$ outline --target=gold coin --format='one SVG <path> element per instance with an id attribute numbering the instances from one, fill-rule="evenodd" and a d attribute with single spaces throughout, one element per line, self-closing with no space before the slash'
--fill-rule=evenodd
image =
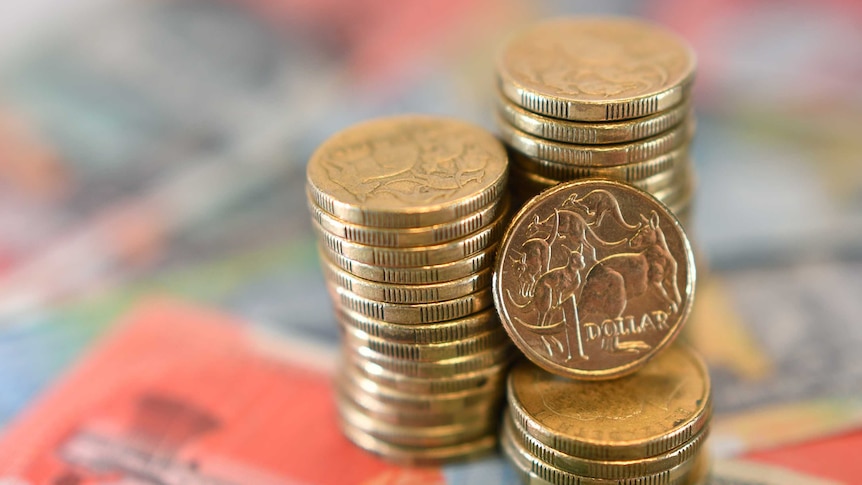
<path id="1" fill-rule="evenodd" d="M 459 319 L 425 325 L 413 324 L 408 325 L 394 324 L 371 318 L 343 309 L 337 313 L 339 323 L 345 327 L 366 334 L 370 337 L 388 341 L 392 343 L 415 344 L 422 345 L 452 343 L 485 334 L 490 331 L 502 329 L 495 309 L 491 308 Z"/>
<path id="2" fill-rule="evenodd" d="M 405 446 L 430 447 L 449 446 L 477 439 L 490 433 L 497 428 L 494 419 L 438 426 L 410 426 L 396 425 L 379 421 L 365 415 L 351 403 L 343 399 L 337 399 L 337 406 L 341 420 L 345 423 L 378 438 L 394 444 Z"/>
<path id="3" fill-rule="evenodd" d="M 569 18 L 538 23 L 522 31 L 507 43 L 497 61 L 498 86 L 508 99 L 527 110 L 556 118 L 587 121 L 606 121 L 636 118 L 664 111 L 684 101 L 695 72 L 695 58 L 692 50 L 684 40 L 666 30 L 642 21 L 620 18 Z"/>
<path id="4" fill-rule="evenodd" d="M 690 441 L 678 448 L 660 455 L 637 460 L 591 460 L 564 454 L 534 438 L 507 415 L 503 425 L 503 434 L 506 438 L 514 441 L 521 447 L 550 466 L 576 475 L 609 480 L 637 478 L 661 473 L 692 460 L 700 450 L 708 435 L 708 428 L 701 431 Z"/>
<path id="5" fill-rule="evenodd" d="M 560 142 L 583 145 L 627 143 L 657 135 L 675 126 L 690 114 L 691 108 L 688 102 L 684 101 L 665 111 L 648 116 L 624 121 L 591 123 L 570 121 L 547 117 L 526 110 L 517 106 L 503 96 L 498 96 L 498 110 L 503 120 L 518 130 L 537 137 Z"/>
<path id="6" fill-rule="evenodd" d="M 384 266 L 401 267 L 417 267 L 446 264 L 466 258 L 479 252 L 498 242 L 509 216 L 501 214 L 492 224 L 465 238 L 436 245 L 412 248 L 388 248 L 364 245 L 347 241 L 335 236 L 324 230 L 315 222 L 312 225 L 320 240 L 328 249 L 345 257 L 361 263 Z"/>
<path id="7" fill-rule="evenodd" d="M 349 424 L 342 421 L 342 430 L 346 437 L 357 446 L 390 461 L 403 465 L 414 466 L 438 466 L 451 463 L 471 460 L 487 455 L 496 449 L 497 441 L 495 435 L 490 433 L 475 440 L 444 447 L 412 447 L 402 446 L 390 443 Z"/>
<path id="8" fill-rule="evenodd" d="M 664 172 L 655 174 L 643 179 L 629 181 L 617 179 L 610 177 L 600 177 L 594 176 L 588 178 L 606 178 L 626 183 L 653 194 L 665 189 L 680 187 L 684 182 L 690 169 L 690 163 L 681 163 Z M 512 166 L 509 180 L 525 185 L 528 189 L 537 193 L 571 179 L 559 180 L 550 178 Z"/>
<path id="9" fill-rule="evenodd" d="M 457 394 L 464 392 L 481 392 L 479 391 L 498 387 L 500 377 L 504 375 L 510 364 L 508 360 L 476 371 L 429 379 L 408 376 L 389 370 L 357 353 L 350 352 L 344 355 L 347 362 L 355 370 L 374 382 L 379 386 L 406 393 L 413 393 L 418 398 L 423 398 L 424 395 Z"/>
<path id="10" fill-rule="evenodd" d="M 504 327 L 521 350 L 532 360 L 550 372 L 575 378 L 596 380 L 616 378 L 637 370 L 675 339 L 689 314 L 694 296 L 695 267 L 691 247 L 683 230 L 668 208 L 647 193 L 620 182 L 597 179 L 561 183 L 529 201 L 516 216 L 504 237 L 495 267 L 493 282 L 495 304 Z"/>
<path id="11" fill-rule="evenodd" d="M 333 235 L 348 241 L 366 245 L 384 247 L 414 247 L 438 244 L 460 239 L 474 233 L 487 226 L 502 214 L 507 214 L 509 209 L 509 203 L 506 198 L 495 202 L 466 217 L 450 222 L 427 227 L 403 229 L 388 229 L 362 226 L 342 221 L 327 214 L 315 205 L 310 204 L 312 216 L 321 228 Z"/>
<path id="12" fill-rule="evenodd" d="M 649 138 L 629 143 L 608 145 L 577 145 L 542 139 L 520 131 L 498 119 L 498 126 L 502 139 L 514 150 L 527 156 L 554 162 L 586 167 L 606 167 L 637 163 L 641 163 L 665 154 L 687 143 L 694 135 L 694 122 L 692 118 L 688 118 L 675 127 L 665 132 Z"/>
<path id="13" fill-rule="evenodd" d="M 367 346 L 345 345 L 342 350 L 348 354 L 353 353 L 380 366 L 381 368 L 410 377 L 425 378 L 429 379 L 453 377 L 462 374 L 477 372 L 485 368 L 492 367 L 511 361 L 514 357 L 513 350 L 510 345 L 504 345 L 476 354 L 458 358 L 449 359 L 433 362 L 420 362 L 392 357 L 374 351 Z"/>
<path id="14" fill-rule="evenodd" d="M 344 221 L 367 226 L 390 228 L 424 227 L 448 222 L 468 216 L 499 199 L 504 191 L 507 177 L 507 160 L 504 149 L 496 138 L 480 127 L 454 119 L 428 116 L 409 115 L 383 118 L 355 125 L 336 134 L 321 144 L 312 156 L 307 167 L 308 196 L 321 209 Z"/>
<path id="15" fill-rule="evenodd" d="M 511 177 L 516 169 L 522 172 L 531 173 L 546 179 L 563 181 L 584 178 L 607 178 L 629 182 L 647 179 L 653 176 L 671 171 L 680 165 L 690 163 L 689 156 L 689 145 L 685 144 L 680 147 L 660 156 L 639 163 L 607 167 L 584 167 L 580 166 L 548 161 L 527 156 L 515 150 L 510 150 L 510 158 L 513 163 Z"/>
<path id="16" fill-rule="evenodd" d="M 343 340 L 349 345 L 364 346 L 377 353 L 388 357 L 419 362 L 434 362 L 470 356 L 498 347 L 509 342 L 509 336 L 500 328 L 495 329 L 469 338 L 443 343 L 427 344 L 405 344 L 372 337 L 366 333 L 349 326 L 343 326 Z"/>
<path id="17" fill-rule="evenodd" d="M 709 454 L 708 449 L 702 449 L 695 458 L 695 462 L 694 467 L 690 473 L 686 485 L 706 485 L 710 483 L 706 481 L 711 472 L 712 464 Z"/>
<path id="18" fill-rule="evenodd" d="M 537 440 L 567 455 L 596 460 L 638 460 L 667 453 L 688 443 L 706 427 L 711 416 L 711 394 L 709 377 L 706 366 L 694 352 L 686 347 L 674 345 L 636 373 L 614 381 L 586 382 L 562 378 L 524 361 L 515 366 L 508 378 L 507 397 L 511 414 L 520 427 Z"/>
<path id="19" fill-rule="evenodd" d="M 455 299 L 432 303 L 418 304 L 397 304 L 380 302 L 361 297 L 341 287 L 332 284 L 328 285 L 334 301 L 339 302 L 343 308 L 365 316 L 390 323 L 403 324 L 425 324 L 448 321 L 462 318 L 490 307 L 493 303 L 493 298 L 489 289 L 484 289 L 478 292 Z"/>
<path id="20" fill-rule="evenodd" d="M 431 427 L 473 423 L 479 421 L 495 421 L 496 412 L 500 406 L 502 395 L 493 396 L 486 396 L 479 402 L 470 406 L 464 406 L 460 409 L 451 411 L 419 411 L 389 406 L 382 406 L 370 395 L 349 385 L 343 385 L 343 380 L 337 387 L 337 398 L 348 402 L 358 411 L 368 418 L 392 425 L 414 427 Z"/>
<path id="21" fill-rule="evenodd" d="M 426 393 L 421 394 L 392 388 L 348 363 L 339 372 L 338 385 L 347 390 L 356 401 L 369 408 L 382 411 L 395 410 L 416 413 L 454 413 L 469 408 L 503 402 L 504 386 L 502 372 L 478 386 L 455 392 L 434 394 Z"/>
<path id="22" fill-rule="evenodd" d="M 669 470 L 660 473 L 631 478 L 604 479 L 573 474 L 556 468 L 535 457 L 508 436 L 504 435 L 501 438 L 501 446 L 503 453 L 514 466 L 515 470 L 524 482 L 532 485 L 545 484 L 610 485 L 686 485 L 695 466 L 695 461 L 685 462 Z"/>
<path id="23" fill-rule="evenodd" d="M 404 304 L 431 303 L 459 298 L 486 288 L 490 285 L 491 269 L 486 269 L 461 279 L 449 282 L 424 285 L 408 285 L 381 283 L 366 280 L 356 277 L 332 264 L 323 257 L 322 266 L 325 278 L 330 282 L 350 291 L 358 296 L 382 302 Z"/>
<path id="24" fill-rule="evenodd" d="M 390 267 L 358 262 L 341 255 L 323 245 L 319 245 L 320 252 L 329 260 L 342 269 L 360 278 L 383 283 L 400 284 L 430 284 L 458 280 L 492 266 L 498 245 L 495 243 L 489 247 L 460 260 L 439 265 L 424 266 L 409 268 Z"/>

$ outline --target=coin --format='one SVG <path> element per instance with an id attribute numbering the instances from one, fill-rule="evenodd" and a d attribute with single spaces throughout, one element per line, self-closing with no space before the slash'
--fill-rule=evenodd
<path id="1" fill-rule="evenodd" d="M 648 116 L 625 121 L 592 123 L 570 121 L 547 117 L 531 112 L 519 107 L 504 97 L 498 96 L 498 108 L 500 115 L 506 123 L 521 131 L 531 135 L 550 140 L 581 145 L 626 143 L 657 135 L 677 125 L 692 111 L 690 105 L 685 101 L 665 111 Z"/>
<path id="2" fill-rule="evenodd" d="M 507 176 L 507 160 L 504 149 L 497 139 L 480 127 L 454 119 L 428 116 L 409 115 L 377 119 L 352 126 L 326 140 L 312 155 L 307 168 L 307 183 L 309 198 L 320 208 L 343 221 L 368 226 L 391 228 L 421 227 L 450 222 L 470 215 L 500 198 L 504 192 Z"/>
<path id="3" fill-rule="evenodd" d="M 319 238 L 320 242 L 330 250 L 345 257 L 361 263 L 383 266 L 404 267 L 418 267 L 450 263 L 470 256 L 481 251 L 498 242 L 509 216 L 501 214 L 494 222 L 477 232 L 465 238 L 440 244 L 421 247 L 401 248 L 389 248 L 365 245 L 346 241 L 325 231 L 315 221 L 312 225 Z"/>
<path id="4" fill-rule="evenodd" d="M 363 346 L 379 354 L 393 358 L 423 362 L 433 362 L 464 357 L 477 354 L 509 342 L 508 335 L 500 328 L 472 337 L 444 343 L 426 344 L 407 344 L 394 342 L 370 336 L 364 332 L 351 327 L 343 327 L 343 340 L 350 345 Z"/>
<path id="5" fill-rule="evenodd" d="M 649 138 L 628 143 L 608 145 L 577 145 L 542 139 L 520 131 L 498 119 L 498 126 L 502 139 L 513 149 L 527 156 L 554 162 L 580 166 L 599 167 L 616 166 L 643 162 L 667 153 L 683 145 L 693 136 L 694 122 L 692 118 L 688 118 L 672 129 Z"/>
<path id="6" fill-rule="evenodd" d="M 383 406 L 370 395 L 350 385 L 344 385 L 342 380 L 337 387 L 338 398 L 347 401 L 366 417 L 388 424 L 399 426 L 422 427 L 444 426 L 469 422 L 487 421 L 492 413 L 496 414 L 499 407 L 499 401 L 492 396 L 482 396 L 477 403 L 471 406 L 464 406 L 460 409 L 447 411 L 430 410 L 420 411 L 390 406 Z"/>
<path id="7" fill-rule="evenodd" d="M 510 371 L 507 386 L 507 398 L 511 415 L 518 425 L 539 441 L 567 455 L 596 460 L 638 460 L 667 453 L 688 443 L 705 428 L 711 416 L 711 388 L 706 366 L 694 352 L 686 347 L 675 344 L 636 373 L 613 381 L 587 382 L 561 378 L 523 360 Z"/>
<path id="8" fill-rule="evenodd" d="M 495 304 L 504 327 L 518 347 L 533 361 L 550 372 L 580 379 L 610 379 L 634 372 L 674 340 L 689 314 L 694 294 L 695 268 L 691 247 L 679 223 L 666 207 L 648 194 L 624 183 L 597 179 L 563 183 L 546 191 L 529 201 L 519 212 L 505 234 L 495 266 L 493 284 Z"/>
<path id="9" fill-rule="evenodd" d="M 339 286 L 329 284 L 329 288 L 334 300 L 340 303 L 342 307 L 365 316 L 391 323 L 408 324 L 426 324 L 451 320 L 462 318 L 490 307 L 493 303 L 493 298 L 489 289 L 484 289 L 478 292 L 455 299 L 432 303 L 418 304 L 397 304 L 380 302 L 361 297 Z"/>
<path id="10" fill-rule="evenodd" d="M 425 395 L 452 394 L 477 391 L 483 389 L 496 387 L 498 379 L 503 376 L 510 363 L 509 360 L 472 372 L 456 374 L 450 376 L 431 379 L 412 377 L 388 370 L 373 361 L 362 356 L 357 353 L 349 353 L 344 355 L 346 360 L 353 368 L 379 385 L 404 392 L 416 394 L 418 399 Z"/>
<path id="11" fill-rule="evenodd" d="M 503 198 L 500 202 L 496 201 L 474 213 L 460 219 L 445 223 L 427 227 L 403 229 L 390 229 L 362 226 L 342 221 L 327 214 L 318 207 L 312 204 L 310 206 L 313 218 L 322 229 L 333 235 L 348 241 L 366 245 L 385 247 L 414 247 L 438 244 L 455 240 L 465 237 L 478 231 L 497 219 L 499 215 L 508 213 L 509 207 L 508 198 Z"/>
<path id="12" fill-rule="evenodd" d="M 475 440 L 445 447 L 410 447 L 393 444 L 372 435 L 348 423 L 342 422 L 342 431 L 357 446 L 391 461 L 405 465 L 418 466 L 438 466 L 444 464 L 471 460 L 488 454 L 496 448 L 497 440 L 494 434 L 482 436 Z"/>
<path id="13" fill-rule="evenodd" d="M 603 177 L 593 176 L 588 178 L 608 178 L 621 181 L 655 195 L 658 191 L 666 189 L 678 189 L 683 185 L 691 169 L 688 163 L 681 163 L 661 173 L 657 173 L 646 178 L 635 180 L 622 180 L 611 177 Z M 546 177 L 534 172 L 524 170 L 517 166 L 512 166 L 510 175 L 512 181 L 524 185 L 526 189 L 538 193 L 569 179 L 558 180 Z"/>
<path id="14" fill-rule="evenodd" d="M 521 477 L 524 482 L 533 485 L 546 484 L 609 485 L 687 485 L 692 471 L 695 467 L 695 461 L 691 460 L 666 471 L 641 477 L 610 479 L 603 479 L 573 474 L 556 468 L 546 463 L 532 455 L 515 441 L 504 435 L 501 439 L 501 447 L 504 454 L 514 466 L 515 470 Z"/>
<path id="15" fill-rule="evenodd" d="M 462 374 L 476 372 L 489 367 L 494 367 L 512 360 L 513 356 L 512 347 L 505 345 L 472 355 L 433 362 L 421 362 L 391 357 L 374 351 L 366 346 L 349 345 L 343 347 L 345 353 L 354 353 L 376 364 L 384 369 L 410 377 L 433 379 L 440 378 L 448 378 Z"/>
<path id="16" fill-rule="evenodd" d="M 338 385 L 348 390 L 357 402 L 362 402 L 365 406 L 378 410 L 400 410 L 404 412 L 423 413 L 451 413 L 474 407 L 500 404 L 504 392 L 504 384 L 501 376 L 496 376 L 492 379 L 486 379 L 481 385 L 455 392 L 443 393 L 415 393 L 392 388 L 377 379 L 369 376 L 355 366 L 347 365 L 339 371 Z"/>
<path id="17" fill-rule="evenodd" d="M 695 57 L 685 41 L 670 32 L 642 21 L 620 18 L 570 18 L 537 23 L 519 33 L 507 43 L 497 61 L 498 86 L 508 99 L 527 110 L 556 118 L 587 121 L 607 121 L 642 117 L 663 111 L 683 102 L 694 75 Z"/>
<path id="18" fill-rule="evenodd" d="M 342 421 L 371 435 L 396 445 L 424 447 L 448 446 L 477 439 L 492 432 L 496 427 L 495 420 L 491 419 L 437 426 L 410 426 L 396 425 L 379 421 L 365 415 L 350 402 L 343 399 L 337 399 L 337 405 L 340 417 Z"/>
<path id="19" fill-rule="evenodd" d="M 695 459 L 695 463 L 694 467 L 690 473 L 689 480 L 685 485 L 707 485 L 706 481 L 711 472 L 712 464 L 708 451 L 709 450 L 702 450 Z"/>
<path id="20" fill-rule="evenodd" d="M 383 302 L 404 304 L 431 303 L 459 298 L 486 288 L 490 285 L 491 273 L 490 268 L 451 282 L 429 284 L 425 285 L 409 285 L 380 283 L 362 279 L 354 276 L 323 259 L 322 266 L 325 278 L 330 282 L 346 289 L 361 297 Z"/>
<path id="21" fill-rule="evenodd" d="M 346 328 L 350 328 L 376 338 L 386 340 L 393 343 L 414 344 L 448 344 L 485 334 L 490 331 L 502 329 L 495 309 L 489 309 L 458 319 L 425 325 L 415 324 L 406 325 L 402 324 L 394 324 L 364 316 L 360 314 L 343 309 L 338 312 L 338 321 Z"/>
<path id="22" fill-rule="evenodd" d="M 357 262 L 339 254 L 322 245 L 319 246 L 321 254 L 327 259 L 337 265 L 342 269 L 360 278 L 383 283 L 406 284 L 429 284 L 457 280 L 492 266 L 498 245 L 496 242 L 489 247 L 460 260 L 439 265 L 400 268 Z"/>
<path id="23" fill-rule="evenodd" d="M 503 424 L 503 434 L 509 439 L 515 441 L 518 445 L 550 466 L 576 475 L 609 480 L 638 478 L 662 473 L 693 459 L 700 450 L 708 435 L 708 429 L 702 430 L 690 441 L 680 447 L 660 455 L 636 460 L 591 460 L 564 454 L 545 444 L 533 437 L 525 430 L 519 427 L 508 415 Z"/>
<path id="24" fill-rule="evenodd" d="M 654 158 L 633 164 L 604 167 L 585 167 L 563 163 L 549 161 L 527 156 L 515 150 L 510 150 L 510 158 L 513 164 L 512 169 L 518 168 L 523 172 L 531 173 L 546 178 L 560 181 L 591 177 L 607 178 L 624 181 L 631 181 L 642 180 L 672 170 L 681 164 L 689 164 L 689 145 L 685 144 L 680 147 Z"/>

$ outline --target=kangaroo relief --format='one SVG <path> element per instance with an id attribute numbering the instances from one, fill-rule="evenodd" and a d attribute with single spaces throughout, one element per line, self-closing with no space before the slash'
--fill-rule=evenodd
<path id="1" fill-rule="evenodd" d="M 693 295 L 694 267 L 690 246 L 679 224 L 666 208 L 646 193 L 625 184 L 603 180 L 585 180 L 561 184 L 529 202 L 513 222 L 502 243 L 495 276 L 495 298 L 504 325 L 520 348 L 538 364 L 553 372 L 577 377 L 597 379 L 623 375 L 636 369 L 673 340 L 687 317 Z"/>

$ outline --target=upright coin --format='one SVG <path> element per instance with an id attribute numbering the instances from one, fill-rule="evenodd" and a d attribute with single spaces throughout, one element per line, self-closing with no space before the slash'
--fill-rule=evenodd
<path id="1" fill-rule="evenodd" d="M 627 119 L 650 115 L 672 107 L 683 100 L 695 70 L 695 59 L 692 51 L 681 38 L 663 29 L 641 21 L 619 18 L 583 18 L 554 20 L 533 25 L 516 36 L 507 44 L 498 60 L 498 85 L 506 97 L 527 110 L 556 118 L 587 121 L 606 121 Z"/>
<path id="2" fill-rule="evenodd" d="M 331 215 L 345 222 L 375 227 L 398 228 L 421 227 L 444 223 L 469 216 L 499 199 L 505 188 L 507 169 L 507 158 L 502 144 L 483 128 L 453 119 L 416 115 L 384 118 L 353 126 L 335 135 L 322 144 L 312 156 L 307 167 L 308 192 L 313 203 Z"/>
<path id="3" fill-rule="evenodd" d="M 507 390 L 512 417 L 528 435 L 566 455 L 594 460 L 639 460 L 647 458 L 655 460 L 657 456 L 677 450 L 697 437 L 708 424 L 711 414 L 711 392 L 708 372 L 702 360 L 687 347 L 674 345 L 637 373 L 614 381 L 586 382 L 563 378 L 547 372 L 523 360 L 510 372 Z"/>
<path id="4" fill-rule="evenodd" d="M 692 251 L 681 225 L 665 206 L 649 194 L 625 184 L 608 180 L 594 179 L 563 183 L 540 194 L 524 206 L 506 231 L 496 263 L 493 284 L 494 299 L 504 327 L 521 350 L 535 363 L 553 373 L 574 378 L 598 380 L 619 377 L 637 370 L 675 339 L 690 312 L 694 294 L 695 269 Z"/>

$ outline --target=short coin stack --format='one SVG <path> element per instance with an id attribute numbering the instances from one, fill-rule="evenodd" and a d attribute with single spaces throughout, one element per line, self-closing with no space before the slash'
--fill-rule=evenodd
<path id="1" fill-rule="evenodd" d="M 502 403 L 505 374 L 513 349 L 492 307 L 491 270 L 497 246 L 510 214 L 506 189 L 508 168 L 505 150 L 501 143 L 483 129 L 457 120 L 425 116 L 401 116 L 370 121 L 340 132 L 322 144 L 310 160 L 307 171 L 310 206 L 321 250 L 323 268 L 343 334 L 343 359 L 337 382 L 339 412 L 343 432 L 357 445 L 393 461 L 412 464 L 434 464 L 463 459 L 493 450 L 496 444 L 497 412 Z"/>
<path id="2" fill-rule="evenodd" d="M 703 446 L 707 436 L 711 414 L 711 393 L 708 373 L 701 359 L 686 347 L 672 346 L 635 374 L 612 381 L 586 382 L 566 379 L 547 372 L 527 361 L 520 362 L 509 376 L 507 391 L 510 407 L 503 421 L 502 449 L 526 483 L 599 485 L 618 484 L 686 485 L 700 483 L 706 474 L 709 461 Z"/>
<path id="3" fill-rule="evenodd" d="M 502 51 L 497 67 L 498 94 L 498 128 L 511 153 L 513 193 L 523 201 L 562 181 L 591 177 L 604 177 L 629 183 L 649 192 L 666 204 L 686 224 L 693 188 L 693 173 L 689 156 L 689 145 L 694 129 L 688 97 L 695 70 L 695 57 L 683 39 L 653 25 L 631 19 L 588 18 L 554 20 L 534 25 L 512 38 Z"/>

